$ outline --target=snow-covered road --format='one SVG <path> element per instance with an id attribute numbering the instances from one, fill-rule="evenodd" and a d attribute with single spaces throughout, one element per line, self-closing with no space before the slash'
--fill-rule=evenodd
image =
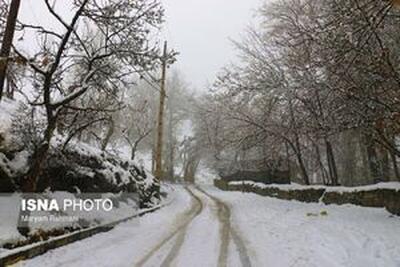
<path id="1" fill-rule="evenodd" d="M 90 238 L 52 251 L 28 261 L 22 262 L 18 266 L 122 266 L 281 266 L 329 266 L 364 266 L 400 267 L 400 219 L 389 214 L 382 209 L 362 208 L 349 205 L 343 206 L 316 204 L 308 204 L 291 201 L 285 201 L 258 196 L 254 194 L 234 192 L 224 192 L 212 187 L 175 186 L 174 201 L 168 206 L 156 212 L 123 224 L 109 232 L 100 234 Z"/>

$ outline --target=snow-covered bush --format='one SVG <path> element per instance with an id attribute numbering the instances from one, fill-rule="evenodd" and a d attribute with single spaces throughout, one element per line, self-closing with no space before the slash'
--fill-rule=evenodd
<path id="1" fill-rule="evenodd" d="M 38 190 L 41 191 L 49 188 L 53 191 L 57 191 L 64 190 L 74 192 L 77 188 L 82 192 L 109 192 L 113 193 L 124 192 L 138 193 L 141 207 L 151 205 L 157 203 L 156 197 L 158 184 L 153 176 L 133 161 L 120 159 L 117 155 L 113 155 L 80 142 L 74 142 L 64 149 L 63 145 L 64 138 L 58 137 L 52 145 L 50 151 L 49 156 L 45 164 L 43 173 L 38 183 Z"/>
<path id="2" fill-rule="evenodd" d="M 125 160 L 84 143 L 73 140 L 69 140 L 68 146 L 65 146 L 66 137 L 56 134 L 51 143 L 48 155 L 43 163 L 43 169 L 38 181 L 37 191 L 42 192 L 46 190 L 55 191 L 107 193 L 129 192 L 138 194 L 139 203 L 140 207 L 148 207 L 158 202 L 158 184 L 153 176 L 133 161 Z M 0 134 L 3 140 L 0 145 L 0 192 L 10 192 L 19 191 L 21 187 L 21 182 L 29 167 L 29 162 L 43 135 L 44 123 L 39 109 L 31 108 L 21 103 L 8 100 L 0 104 L 0 109 L 7 110 L 0 119 Z"/>

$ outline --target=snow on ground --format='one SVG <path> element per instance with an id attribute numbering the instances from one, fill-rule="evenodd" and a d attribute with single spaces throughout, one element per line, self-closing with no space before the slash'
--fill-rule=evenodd
<path id="1" fill-rule="evenodd" d="M 347 192 L 366 191 L 370 191 L 378 189 L 392 189 L 400 191 L 400 182 L 384 182 L 371 185 L 353 187 L 333 186 L 323 186 L 321 185 L 307 186 L 294 183 L 288 184 L 266 184 L 258 182 L 248 181 L 232 181 L 228 183 L 231 185 L 251 185 L 255 187 L 262 188 L 277 188 L 281 190 L 296 190 L 319 189 L 324 189 L 328 192 Z"/>
<path id="2" fill-rule="evenodd" d="M 400 267 L 400 217 L 391 216 L 385 209 L 376 208 L 367 208 L 348 205 L 341 206 L 318 204 L 308 204 L 295 201 L 287 201 L 265 197 L 250 193 L 232 192 L 226 192 L 207 186 L 207 191 L 229 204 L 232 210 L 232 224 L 239 229 L 247 245 L 253 266 L 282 266 L 311 267 L 315 266 L 334 267 L 366 267 Z M 328 212 L 326 216 L 320 214 L 324 211 Z"/>
<path id="3" fill-rule="evenodd" d="M 10 242 L 14 242 L 18 240 L 24 240 L 25 238 L 18 232 L 16 227 L 18 219 L 19 211 L 19 204 L 20 198 L 19 194 L 2 194 L 0 197 L 0 245 Z M 0 249 L 0 254 L 7 250 Z"/>
<path id="4" fill-rule="evenodd" d="M 185 192 L 183 188 L 178 186 L 175 191 L 170 193 L 174 199 L 171 204 L 156 212 L 121 224 L 109 232 L 98 234 L 90 238 L 50 251 L 43 255 L 28 261 L 22 262 L 17 266 L 33 266 L 40 267 L 44 266 L 49 267 L 55 266 L 60 267 L 64 266 L 107 267 L 117 266 L 122 267 L 134 266 L 136 261 L 151 250 L 164 236 L 168 234 L 170 227 L 178 213 L 180 213 L 190 208 L 191 202 L 189 194 Z"/>
<path id="5" fill-rule="evenodd" d="M 125 218 L 138 212 L 139 208 L 135 200 L 133 195 L 129 196 L 133 198 L 127 198 L 122 201 L 119 198 L 119 194 L 106 193 L 101 195 L 96 195 L 87 194 L 87 197 L 92 197 L 96 199 L 105 199 L 107 198 L 111 200 L 115 203 L 112 209 L 108 211 L 102 209 L 89 211 L 81 210 L 73 210 L 72 206 L 63 211 L 58 215 L 74 217 L 75 216 L 81 220 L 85 220 L 89 223 L 89 227 L 95 226 L 101 224 L 106 224 Z M 50 199 L 55 199 L 58 203 L 62 203 L 66 199 L 77 202 L 78 203 L 84 199 L 78 198 L 73 194 L 66 192 L 58 192 L 50 192 L 45 195 Z M 33 229 L 51 230 L 51 229 L 71 226 L 71 222 L 67 221 L 61 221 L 59 222 L 41 222 L 35 223 Z M 33 216 L 44 216 L 50 214 L 47 212 L 42 212 L 36 211 L 30 215 Z M 79 226 L 77 221 L 75 225 Z"/>
<path id="6" fill-rule="evenodd" d="M 189 226 L 185 237 L 184 244 L 178 255 L 175 262 L 176 266 L 188 266 L 195 267 L 214 266 L 218 260 L 220 243 L 219 226 L 216 217 L 216 211 L 212 205 L 212 201 L 203 194 L 198 194 L 198 192 L 194 191 L 196 195 L 200 198 L 203 203 L 203 212 L 197 217 L 194 220 Z"/>
<path id="7" fill-rule="evenodd" d="M 341 206 L 318 204 L 309 204 L 293 201 L 287 201 L 260 196 L 251 193 L 227 192 L 206 185 L 202 188 L 226 203 L 231 209 L 231 226 L 242 239 L 253 266 L 311 267 L 315 266 L 338 267 L 400 267 L 400 218 L 391 215 L 383 209 L 358 207 L 350 205 Z M 179 234 L 157 250 L 158 244 L 169 236 L 183 214 L 190 210 L 194 202 L 182 186 L 175 185 L 174 198 L 172 204 L 156 212 L 122 224 L 112 230 L 49 252 L 19 265 L 20 266 L 97 266 L 117 267 L 134 266 L 146 255 L 154 250 L 157 252 L 142 266 L 159 266 L 165 257 L 175 245 Z M 188 226 L 182 245 L 178 251 L 172 266 L 217 266 L 217 259 L 219 252 L 220 236 L 215 206 L 211 200 L 197 190 L 192 191 L 201 199 L 204 209 Z M 229 266 L 241 266 L 237 250 L 230 241 L 228 262 Z"/>
<path id="8" fill-rule="evenodd" d="M 55 229 L 61 229 L 65 227 L 71 227 L 82 228 L 82 222 L 87 227 L 110 223 L 127 217 L 136 214 L 139 209 L 134 199 L 127 198 L 122 201 L 117 200 L 119 195 L 109 194 L 111 195 L 104 195 L 103 199 L 107 198 L 114 199 L 117 205 L 111 211 L 99 210 L 94 210 L 89 212 L 85 211 L 73 211 L 72 207 L 62 212 L 54 212 L 40 211 L 30 212 L 29 216 L 36 219 L 36 221 L 30 221 L 29 226 L 33 232 L 39 230 L 49 231 Z M 9 243 L 25 240 L 26 238 L 17 231 L 18 221 L 20 214 L 20 207 L 22 197 L 20 193 L 4 194 L 0 195 L 0 246 Z M 73 194 L 66 192 L 49 192 L 41 195 L 42 198 L 54 199 L 59 203 L 63 203 L 64 199 L 80 201 Z M 45 220 L 50 214 L 60 219 L 51 221 Z M 6 253 L 10 250 L 0 248 L 0 256 L 4 253 Z"/>
<path id="9" fill-rule="evenodd" d="M 152 156 L 151 151 L 145 151 L 138 150 L 135 154 L 135 161 L 137 166 L 143 167 L 146 171 L 151 172 L 152 167 L 151 164 L 152 160 Z M 115 152 L 119 155 L 118 156 L 125 160 L 130 160 L 131 158 L 131 149 L 128 145 L 122 144 L 116 144 L 114 148 Z"/>
<path id="10" fill-rule="evenodd" d="M 219 224 L 216 218 L 216 211 L 212 201 L 202 193 L 192 187 L 191 190 L 201 201 L 202 205 L 194 215 L 193 220 L 188 220 L 189 224 L 179 228 L 181 230 L 164 246 L 163 246 L 157 251 L 152 256 L 143 266 L 187 266 L 194 267 L 215 266 L 218 261 L 220 243 Z"/>

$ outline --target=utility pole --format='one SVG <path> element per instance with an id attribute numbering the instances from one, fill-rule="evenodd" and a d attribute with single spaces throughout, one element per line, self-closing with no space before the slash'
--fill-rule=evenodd
<path id="1" fill-rule="evenodd" d="M 164 45 L 164 47 L 162 59 L 162 67 L 161 86 L 160 97 L 159 110 L 158 119 L 157 136 L 156 159 L 155 177 L 160 181 L 162 177 L 162 155 L 163 139 L 164 113 L 164 109 L 166 94 L 165 87 L 166 79 L 167 57 L 167 43 L 165 40 Z"/>
<path id="2" fill-rule="evenodd" d="M 20 4 L 20 0 L 12 0 L 10 7 L 9 13 L 7 17 L 6 30 L 5 28 L 4 36 L 2 42 L 2 46 L 0 52 L 0 101 L 3 95 L 3 90 L 6 77 L 8 61 L 14 36 L 16 22 L 19 10 Z"/>

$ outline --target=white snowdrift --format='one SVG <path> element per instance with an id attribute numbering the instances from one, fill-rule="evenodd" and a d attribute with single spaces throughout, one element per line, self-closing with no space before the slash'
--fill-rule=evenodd
<path id="1" fill-rule="evenodd" d="M 232 181 L 228 183 L 231 185 L 249 185 L 263 189 L 266 188 L 277 188 L 281 190 L 287 191 L 294 190 L 319 189 L 324 189 L 328 192 L 349 192 L 366 191 L 370 191 L 378 189 L 392 189 L 400 192 L 400 182 L 385 182 L 379 183 L 372 185 L 353 187 L 333 186 L 335 187 L 321 186 L 317 185 L 311 186 L 307 186 L 293 183 L 291 184 L 267 184 L 250 181 Z"/>

